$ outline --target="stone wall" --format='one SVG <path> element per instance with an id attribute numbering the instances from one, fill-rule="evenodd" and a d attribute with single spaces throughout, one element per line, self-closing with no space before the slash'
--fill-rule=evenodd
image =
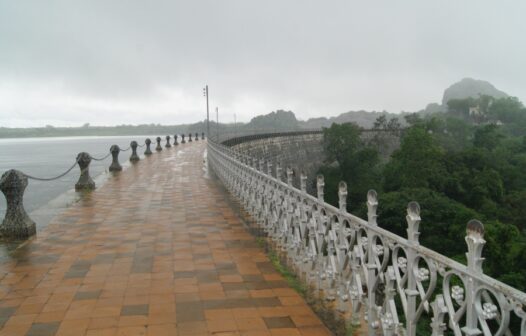
<path id="1" fill-rule="evenodd" d="M 317 171 L 325 161 L 326 157 L 323 146 L 323 135 L 322 131 L 300 131 L 296 132 L 271 133 L 242 136 L 230 139 L 223 142 L 223 144 L 234 148 L 251 156 L 275 163 L 280 161 L 284 175 L 287 167 L 293 168 L 294 174 L 293 185 L 299 188 L 299 180 L 300 172 L 303 171 L 307 174 L 308 179 L 307 188 L 309 193 L 315 195 L 315 180 Z M 372 145 L 377 146 L 380 156 L 383 161 L 387 161 L 393 151 L 400 147 L 400 137 L 387 132 L 367 130 L 362 130 L 361 137 L 363 141 Z"/>
<path id="2" fill-rule="evenodd" d="M 264 134 L 235 138 L 223 143 L 249 155 L 275 163 L 279 161 L 283 169 L 283 175 L 286 171 L 286 167 L 293 167 L 294 175 L 294 185 L 299 188 L 299 176 L 301 171 L 304 171 L 308 177 L 307 187 L 310 194 L 315 194 L 313 184 L 318 170 L 325 160 L 325 155 L 322 144 L 323 134 L 321 131 L 308 131 L 304 132 L 292 132 L 286 133 Z"/>

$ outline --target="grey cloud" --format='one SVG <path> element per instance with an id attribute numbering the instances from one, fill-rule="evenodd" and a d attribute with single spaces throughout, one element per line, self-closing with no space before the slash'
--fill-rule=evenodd
<path id="1" fill-rule="evenodd" d="M 0 1 L 0 98 L 8 94 L 8 98 L 0 101 L 0 123 L 6 123 L 10 118 L 24 120 L 62 120 L 72 123 L 84 123 L 86 111 L 95 113 L 107 103 L 107 111 L 129 111 L 134 122 L 194 121 L 202 119 L 201 86 L 210 84 L 212 104 L 220 106 L 225 113 L 236 113 L 242 121 L 277 108 L 291 109 L 301 118 L 336 114 L 353 109 L 417 110 L 434 101 L 440 101 L 443 88 L 466 76 L 488 80 L 504 91 L 521 98 L 526 90 L 523 34 L 526 24 L 522 17 L 526 4 L 514 1 L 377 1 L 373 2 L 296 0 L 259 2 L 242 0 L 230 1 L 71 1 Z M 33 95 L 34 102 L 16 102 L 12 90 L 1 92 L 3 87 L 16 87 L 18 91 L 56 88 L 46 93 L 57 103 L 45 105 L 40 95 Z M 164 90 L 182 92 L 184 99 L 158 94 Z M 120 123 L 117 116 L 107 118 L 107 123 Z M 66 112 L 63 101 L 70 101 Z"/>

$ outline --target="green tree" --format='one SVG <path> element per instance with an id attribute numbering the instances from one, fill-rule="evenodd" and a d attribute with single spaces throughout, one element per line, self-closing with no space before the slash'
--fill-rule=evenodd
<path id="1" fill-rule="evenodd" d="M 400 149 L 393 153 L 391 161 L 385 167 L 384 173 L 385 181 L 385 191 L 395 191 L 404 188 L 430 188 L 438 191 L 442 190 L 444 185 L 446 172 L 443 160 L 444 152 L 442 148 L 438 145 L 430 134 L 423 127 L 411 127 L 403 136 Z"/>

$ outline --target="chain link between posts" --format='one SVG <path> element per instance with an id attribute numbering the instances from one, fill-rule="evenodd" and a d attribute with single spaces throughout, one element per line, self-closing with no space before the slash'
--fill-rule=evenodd
<path id="1" fill-rule="evenodd" d="M 36 177 L 34 176 L 23 173 L 24 176 L 29 179 L 41 181 L 51 181 L 56 180 L 64 176 L 74 169 L 78 162 L 76 160 L 75 163 L 67 170 L 63 173 L 55 177 L 47 178 Z"/>
<path id="2" fill-rule="evenodd" d="M 96 158 L 90 155 L 90 158 L 95 161 L 102 161 L 109 157 L 111 154 L 111 152 L 109 153 L 105 156 L 101 158 Z"/>
<path id="3" fill-rule="evenodd" d="M 75 161 L 74 164 L 63 173 L 57 176 L 48 178 L 45 178 L 33 176 L 25 173 L 22 173 L 26 178 L 39 181 L 51 181 L 59 179 L 66 175 L 73 170 L 78 163 L 78 161 Z M 105 156 L 100 158 L 96 158 L 90 155 L 90 158 L 95 161 L 102 161 L 108 158 L 111 154 L 111 152 Z M 131 149 L 131 146 L 125 149 L 120 149 L 120 151 L 127 151 Z M 145 143 L 141 144 L 143 145 L 138 145 L 138 147 L 143 147 L 147 144 Z"/>

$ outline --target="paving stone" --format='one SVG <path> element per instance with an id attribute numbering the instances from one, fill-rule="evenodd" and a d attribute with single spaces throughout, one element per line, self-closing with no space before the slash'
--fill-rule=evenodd
<path id="1" fill-rule="evenodd" d="M 330 335 L 303 300 L 296 300 L 297 295 L 276 271 L 246 227 L 232 208 L 223 187 L 203 174 L 203 154 L 207 142 L 200 141 L 177 146 L 154 154 L 108 179 L 104 185 L 82 197 L 54 219 L 37 236 L 15 250 L 8 260 L 2 262 L 2 290 L 5 295 L 0 301 L 0 334 L 27 335 L 120 335 L 135 334 L 174 335 L 226 333 L 237 335 L 261 335 L 280 334 Z M 11 319 L 24 325 L 9 326 Z"/>

